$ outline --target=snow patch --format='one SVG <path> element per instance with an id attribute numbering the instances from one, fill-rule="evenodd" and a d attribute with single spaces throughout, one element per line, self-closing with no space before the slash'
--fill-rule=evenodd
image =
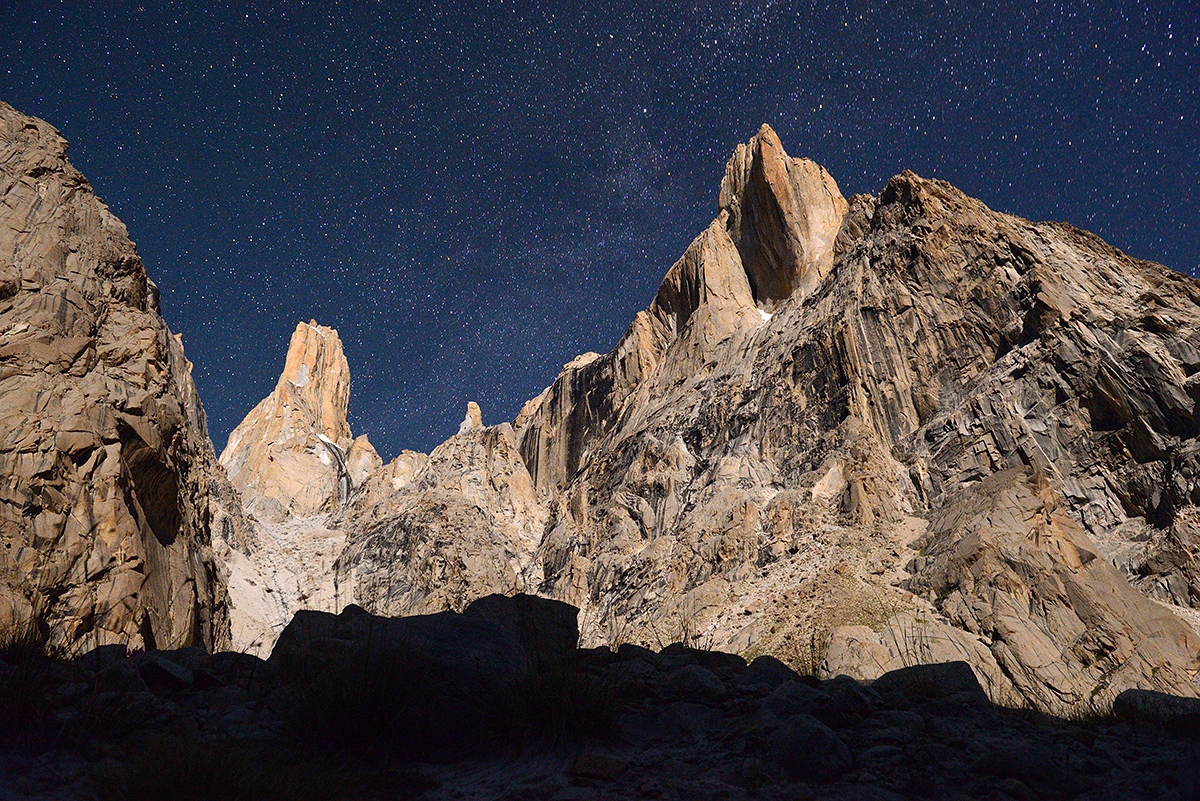
<path id="1" fill-rule="evenodd" d="M 297 374 L 295 379 L 290 382 L 297 387 L 301 387 L 305 386 L 310 382 L 309 373 L 309 366 L 302 363 L 297 371 Z"/>
<path id="2" fill-rule="evenodd" d="M 761 309 L 757 309 L 762 319 L 762 322 L 765 323 L 771 320 L 773 315 Z"/>

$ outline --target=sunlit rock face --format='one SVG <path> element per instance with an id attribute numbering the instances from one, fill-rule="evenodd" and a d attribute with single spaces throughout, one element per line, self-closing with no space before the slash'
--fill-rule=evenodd
<path id="1" fill-rule="evenodd" d="M 248 512 L 264 522 L 277 522 L 289 517 L 307 517 L 326 510 L 348 498 L 351 486 L 347 458 L 352 442 L 347 416 L 350 388 L 349 368 L 336 330 L 312 323 L 299 323 L 291 339 L 285 365 L 274 391 L 256 406 L 232 432 L 219 460 L 242 495 Z"/>
<path id="2" fill-rule="evenodd" d="M 833 179 L 814 162 L 789 157 L 766 126 L 728 162 L 714 221 L 695 238 L 611 353 L 579 356 L 511 422 L 487 427 L 474 407 L 457 433 L 427 456 L 408 452 L 370 473 L 326 519 L 347 538 L 335 565 L 337 601 L 388 614 L 457 609 L 488 592 L 532 592 L 577 604 L 584 642 L 693 643 L 751 654 L 773 653 L 800 667 L 871 677 L 913 662 L 967 660 L 993 699 L 1061 711 L 1137 686 L 1193 695 L 1200 643 L 1184 619 L 1200 597 L 1195 401 L 1200 386 L 1200 287 L 1160 265 L 1133 260 L 1083 231 L 996 213 L 943 182 L 903 173 L 878 195 L 843 199 Z"/>
<path id="3" fill-rule="evenodd" d="M 180 337 L 170 333 L 158 310 L 158 294 L 124 228 L 66 159 L 67 142 L 48 124 L 0 103 L 0 486 L 0 630 L 33 619 L 49 630 L 52 644 L 76 651 L 114 642 L 142 648 L 227 645 L 229 634 L 224 585 L 210 545 L 214 527 L 239 527 L 236 500 L 217 465 Z"/>
<path id="4" fill-rule="evenodd" d="M 249 535 L 241 541 L 224 540 L 219 547 L 229 569 L 229 598 L 234 648 L 264 655 L 298 609 L 330 611 L 336 607 L 334 563 L 346 545 L 344 531 L 329 520 L 382 463 L 366 435 L 353 439 L 347 419 L 351 376 L 337 331 L 313 322 L 299 324 L 292 336 L 281 375 L 273 392 L 259 403 L 231 433 L 220 458 L 250 517 Z"/>

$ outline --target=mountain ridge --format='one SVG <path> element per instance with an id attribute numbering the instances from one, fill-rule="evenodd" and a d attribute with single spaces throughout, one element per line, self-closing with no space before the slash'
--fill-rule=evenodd
<path id="1" fill-rule="evenodd" d="M 715 219 L 688 246 L 610 353 L 578 356 L 510 422 L 485 427 L 474 403 L 458 431 L 428 454 L 405 452 L 387 465 L 347 424 L 350 372 L 335 330 L 298 324 L 276 389 L 245 418 L 217 461 L 182 347 L 159 316 L 155 289 L 125 231 L 64 159 L 65 143 L 50 126 L 1 106 L 2 183 L 0 293 L 2 392 L 12 399 L 0 455 L 10 488 L 0 514 L 6 546 L 0 597 L 10 623 L 36 618 L 65 649 L 119 642 L 147 648 L 196 644 L 265 652 L 299 608 L 339 612 L 355 603 L 380 616 L 459 610 L 489 593 L 535 593 L 578 606 L 583 644 L 704 645 L 750 655 L 772 652 L 799 668 L 868 680 L 913 662 L 967 661 L 993 701 L 1072 713 L 1136 687 L 1195 696 L 1200 640 L 1189 624 L 1200 604 L 1200 290 L 1195 280 L 1126 256 L 1086 231 L 997 213 L 946 183 L 901 172 L 876 196 L 842 197 L 833 178 L 814 162 L 789 157 L 768 125 L 733 152 L 721 182 Z"/>
<path id="2" fill-rule="evenodd" d="M 667 272 L 657 293 L 609 353 L 578 356 L 508 424 L 463 430 L 426 455 L 404 454 L 327 519 L 348 538 L 335 570 L 336 597 L 384 615 L 459 609 L 481 593 L 531 591 L 580 606 L 584 643 L 700 641 L 739 652 L 773 652 L 866 679 L 914 659 L 910 640 L 924 642 L 924 659 L 967 659 L 994 699 L 1062 710 L 1147 682 L 1172 692 L 1195 695 L 1196 633 L 1130 586 L 1178 607 L 1193 604 L 1194 400 L 1200 321 L 1195 282 L 1152 263 L 1135 261 L 1078 228 L 1000 215 L 946 183 L 903 171 L 879 193 L 842 199 L 832 178 L 813 162 L 790 158 L 766 125 L 730 158 L 714 219 Z M 1018 531 L 981 525 L 965 510 L 988 503 Z M 971 563 L 991 565 L 975 589 L 955 593 Z M 1064 636 L 1063 631 L 1103 631 L 1088 643 Z M 1020 598 L 1031 608 L 1025 616 L 1003 612 Z M 1038 530 L 1034 549 L 1012 535 Z M 1017 575 L 1060 576 L 1021 584 Z M 965 535 L 977 550 L 950 547 Z"/>

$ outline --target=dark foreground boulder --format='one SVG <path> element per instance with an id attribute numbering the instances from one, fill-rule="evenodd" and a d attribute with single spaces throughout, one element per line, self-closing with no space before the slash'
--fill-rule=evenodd
<path id="1" fill-rule="evenodd" d="M 401 618 L 374 617 L 354 604 L 337 614 L 313 611 L 298 611 L 280 636 L 269 658 L 286 675 L 312 671 L 324 663 L 356 656 L 361 658 L 402 657 L 451 674 L 480 673 L 499 683 L 512 683 L 537 669 L 572 655 L 577 638 L 575 618 L 578 610 L 564 603 L 528 596 L 507 597 L 496 595 L 475 601 L 463 614 L 448 612 Z"/>
<path id="2" fill-rule="evenodd" d="M 490 596 L 473 605 L 463 614 L 449 612 L 402 618 L 376 617 L 353 605 L 337 615 L 308 611 L 298 612 L 281 635 L 269 660 L 279 668 L 286 701 L 280 705 L 287 730 L 297 744 L 314 752 L 335 752 L 343 757 L 441 762 L 497 752 L 535 742 L 578 742 L 605 737 L 614 727 L 614 709 L 601 681 L 578 671 L 574 657 L 576 608 L 529 596 Z"/>
<path id="3" fill-rule="evenodd" d="M 511 596 L 493 594 L 477 599 L 464 609 L 463 618 L 492 623 L 516 638 L 530 659 L 539 667 L 551 667 L 573 657 L 579 640 L 578 608 L 564 602 L 523 594 Z"/>
<path id="4" fill-rule="evenodd" d="M 777 763 L 795 777 L 804 781 L 825 782 L 835 780 L 852 769 L 854 764 L 850 750 L 832 729 L 809 715 L 800 714 L 793 717 L 781 726 L 774 738 L 772 745 L 772 755 Z"/>
<path id="5" fill-rule="evenodd" d="M 1136 689 L 1124 690 L 1114 701 L 1113 713 L 1117 718 L 1136 723 L 1151 723 L 1161 726 L 1169 731 L 1194 737 L 1200 736 L 1200 699 L 1177 696 L 1155 691 Z"/>
<path id="6" fill-rule="evenodd" d="M 957 697 L 963 700 L 983 704 L 989 703 L 988 697 L 968 662 L 956 661 L 936 664 L 915 665 L 892 671 L 881 676 L 870 685 L 878 693 L 900 692 L 906 694 L 937 698 Z"/>

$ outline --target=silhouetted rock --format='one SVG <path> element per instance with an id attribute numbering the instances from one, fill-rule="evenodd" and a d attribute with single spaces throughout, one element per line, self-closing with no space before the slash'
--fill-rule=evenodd
<path id="1" fill-rule="evenodd" d="M 747 666 L 746 670 L 739 679 L 739 684 L 750 685 L 759 685 L 772 690 L 784 682 L 794 680 L 798 681 L 800 677 L 795 671 L 776 658 L 769 655 L 763 655 L 756 658 Z"/>
<path id="2" fill-rule="evenodd" d="M 853 766 L 852 756 L 847 746 L 832 729 L 808 715 L 800 714 L 791 718 L 778 729 L 772 739 L 772 757 L 794 777 L 807 781 L 826 782 L 836 779 L 849 771 Z"/>
<path id="3" fill-rule="evenodd" d="M 1113 704 L 1113 713 L 1117 716 L 1125 719 L 1137 721 L 1151 721 L 1189 727 L 1200 735 L 1200 699 L 1175 696 L 1160 692 L 1136 689 L 1129 689 L 1118 695 Z"/>
<path id="4" fill-rule="evenodd" d="M 474 601 L 463 610 L 463 617 L 493 623 L 516 638 L 526 653 L 538 667 L 549 667 L 564 662 L 574 656 L 579 640 L 577 621 L 578 609 L 566 603 L 522 594 L 511 596 L 493 594 Z"/>
<path id="5" fill-rule="evenodd" d="M 193 683 L 193 671 L 178 665 L 170 660 L 157 655 L 148 655 L 138 663 L 137 670 L 147 687 L 153 690 L 184 690 L 190 688 Z"/>
<path id="6" fill-rule="evenodd" d="M 370 615 L 355 605 L 338 614 L 303 610 L 297 613 L 279 637 L 269 660 L 291 674 L 304 666 L 335 659 L 415 659 L 436 669 L 483 675 L 499 683 L 511 683 L 537 667 L 568 659 L 575 646 L 565 651 L 565 644 L 571 638 L 575 609 L 559 602 L 528 596 L 513 598 L 495 597 L 483 599 L 473 612 L 461 614 L 450 612 L 400 618 L 387 618 Z M 526 650 L 525 642 L 535 651 Z"/>
<path id="7" fill-rule="evenodd" d="M 879 693 L 900 692 L 938 698 L 956 696 L 972 702 L 987 703 L 988 698 L 968 662 L 950 662 L 911 666 L 886 673 L 871 683 L 872 689 Z"/>
<path id="8" fill-rule="evenodd" d="M 658 689 L 659 695 L 666 699 L 685 700 L 703 703 L 719 703 L 726 698 L 726 687 L 719 677 L 710 670 L 698 664 L 681 666 L 662 676 Z"/>
<path id="9" fill-rule="evenodd" d="M 923 666 L 887 674 L 869 686 L 850 678 L 786 680 L 765 697 L 762 683 L 724 682 L 701 661 L 730 677 L 758 672 L 778 678 L 787 670 L 768 661 L 735 674 L 730 659 L 693 648 L 625 649 L 625 657 L 576 654 L 542 671 L 519 645 L 520 635 L 489 621 L 452 613 L 393 620 L 377 618 L 354 606 L 341 615 L 302 612 L 287 630 L 270 662 L 242 653 L 207 654 L 196 648 L 123 656 L 110 649 L 44 669 L 42 704 L 55 745 L 35 760 L 0 759 L 0 789 L 12 778 L 24 789 L 15 798 L 87 799 L 108 792 L 110 769 L 138 754 L 143 740 L 173 744 L 157 756 L 157 771 L 166 771 L 198 747 L 222 754 L 288 754 L 290 769 L 317 764 L 322 780 L 362 795 L 419 786 L 428 801 L 453 798 L 570 798 L 569 790 L 589 790 L 598 798 L 634 800 L 657 796 L 785 799 L 799 797 L 893 800 L 899 798 L 1170 798 L 1193 780 L 1192 732 L 1173 724 L 1190 716 L 1195 700 L 1129 690 L 1119 704 L 1144 711 L 1072 721 L 988 704 L 965 663 Z M 0 663 L 0 705 L 8 703 L 8 688 L 21 667 Z M 635 673 L 648 692 L 610 695 Z M 545 601 L 515 600 L 524 610 L 507 620 L 538 620 L 528 606 Z M 929 692 L 922 676 L 941 676 L 939 692 Z M 223 762 L 209 767 L 224 776 Z"/>

